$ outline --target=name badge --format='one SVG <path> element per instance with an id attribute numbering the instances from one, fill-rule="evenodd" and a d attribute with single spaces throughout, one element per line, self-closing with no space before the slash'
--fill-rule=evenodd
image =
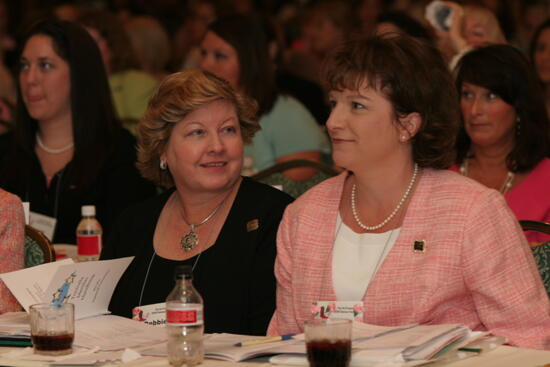
<path id="1" fill-rule="evenodd" d="M 166 323 L 166 316 L 165 303 L 159 303 L 155 304 L 138 306 L 134 307 L 132 311 L 132 319 L 138 321 L 143 322 L 149 325 L 158 326 L 164 327 Z"/>
<path id="2" fill-rule="evenodd" d="M 329 319 L 346 319 L 350 320 L 363 321 L 363 301 L 315 301 L 312 306 L 311 313 L 314 318 Z"/>
<path id="3" fill-rule="evenodd" d="M 30 226 L 44 233 L 45 236 L 51 241 L 52 241 L 57 221 L 56 218 L 51 217 L 38 213 L 31 211 L 29 217 Z"/>

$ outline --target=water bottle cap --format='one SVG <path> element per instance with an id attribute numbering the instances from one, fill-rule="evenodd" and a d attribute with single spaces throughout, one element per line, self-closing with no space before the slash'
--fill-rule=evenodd
<path id="1" fill-rule="evenodd" d="M 174 275 L 176 279 L 183 279 L 191 276 L 192 274 L 192 267 L 188 265 L 180 265 L 176 267 L 174 271 Z"/>
<path id="2" fill-rule="evenodd" d="M 95 216 L 96 212 L 95 207 L 94 205 L 84 205 L 81 210 L 82 216 Z"/>

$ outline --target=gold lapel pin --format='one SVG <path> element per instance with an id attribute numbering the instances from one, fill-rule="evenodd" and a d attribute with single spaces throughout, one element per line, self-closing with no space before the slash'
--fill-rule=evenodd
<path id="1" fill-rule="evenodd" d="M 250 232 L 258 229 L 259 227 L 259 221 L 258 219 L 254 219 L 247 222 L 246 229 L 247 227 L 247 232 Z"/>
<path id="2" fill-rule="evenodd" d="M 425 251 L 425 244 L 424 240 L 415 240 L 413 246 L 413 252 L 418 253 L 424 253 Z"/>

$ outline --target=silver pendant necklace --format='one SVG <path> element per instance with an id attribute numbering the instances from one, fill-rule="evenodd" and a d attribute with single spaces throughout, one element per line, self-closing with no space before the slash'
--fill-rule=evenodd
<path id="1" fill-rule="evenodd" d="M 406 190 L 400 201 L 393 211 L 392 211 L 388 217 L 383 220 L 380 224 L 372 226 L 368 226 L 362 223 L 359 217 L 356 207 L 356 186 L 357 185 L 353 184 L 351 194 L 351 207 L 353 216 L 357 224 L 364 230 L 372 231 L 381 228 L 387 224 L 397 213 L 403 204 L 407 199 L 414 185 L 419 170 L 418 166 L 415 162 L 414 171 L 412 177 Z"/>
<path id="2" fill-rule="evenodd" d="M 200 226 L 208 222 L 217 212 L 221 208 L 225 202 L 225 198 L 210 214 L 199 223 L 195 224 L 188 224 L 185 218 L 182 213 L 182 217 L 185 223 L 189 225 L 190 229 L 188 233 L 183 236 L 180 240 L 180 248 L 186 252 L 192 251 L 198 244 L 199 242 L 199 237 L 195 230 L 195 228 Z"/>

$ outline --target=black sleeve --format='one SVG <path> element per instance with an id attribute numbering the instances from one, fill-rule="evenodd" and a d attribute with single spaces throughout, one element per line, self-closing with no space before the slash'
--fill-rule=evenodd
<path id="1" fill-rule="evenodd" d="M 259 242 L 256 247 L 255 257 L 252 268 L 250 288 L 250 301 L 248 317 L 248 334 L 253 335 L 266 335 L 267 328 L 275 309 L 276 299 L 276 280 L 274 274 L 274 265 L 276 254 L 276 237 L 279 224 L 282 218 L 283 213 L 286 207 L 293 199 L 285 194 L 283 195 L 276 195 L 271 202 L 265 209 L 265 214 L 262 219 L 261 227 L 263 230 L 260 237 L 258 238 Z"/>

